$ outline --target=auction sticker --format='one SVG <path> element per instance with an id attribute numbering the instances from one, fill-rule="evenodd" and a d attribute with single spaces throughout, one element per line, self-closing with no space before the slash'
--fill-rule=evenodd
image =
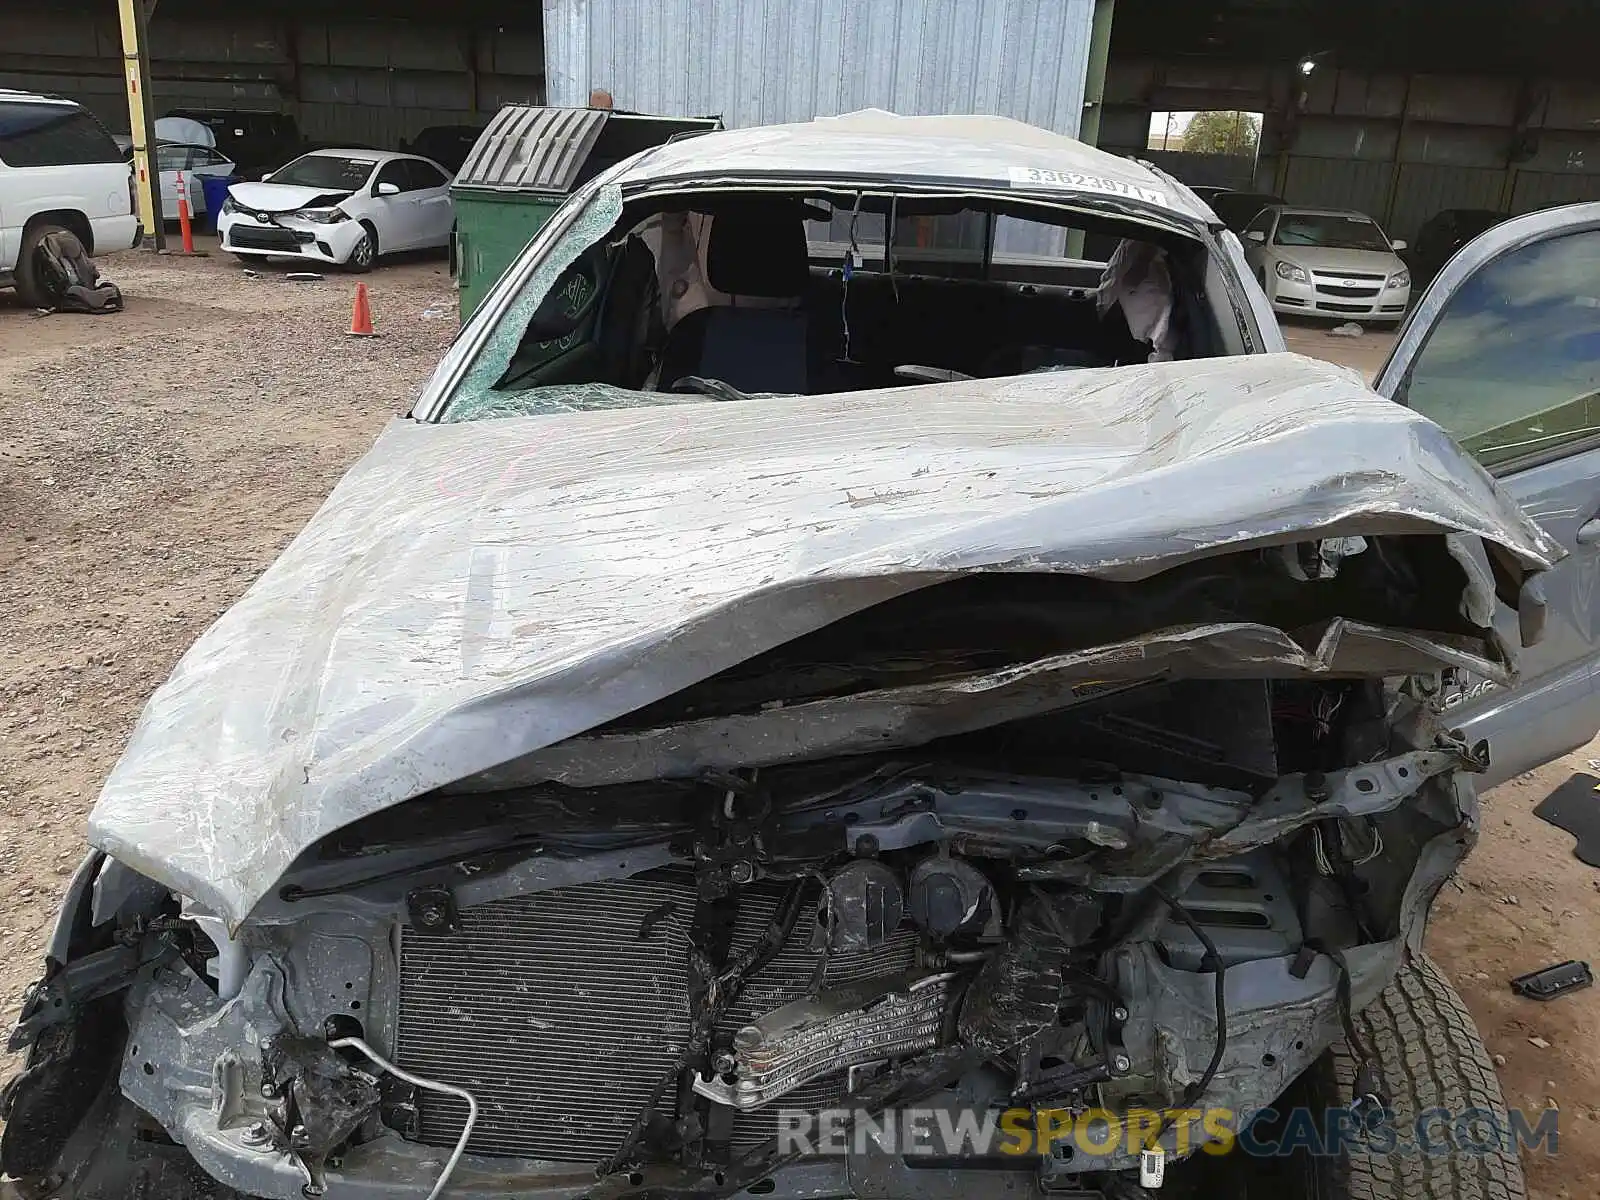
<path id="1" fill-rule="evenodd" d="M 1169 206 L 1169 199 L 1165 192 L 1159 189 L 1138 186 L 1123 181 L 1085 173 L 1028 167 L 1010 167 L 1009 172 L 1010 183 L 1014 186 L 1070 191 L 1089 191 L 1125 197 L 1163 206 Z"/>

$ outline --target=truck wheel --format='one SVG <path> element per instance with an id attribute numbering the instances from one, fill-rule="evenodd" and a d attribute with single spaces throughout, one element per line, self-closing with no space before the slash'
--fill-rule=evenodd
<path id="1" fill-rule="evenodd" d="M 1479 1115 L 1451 1148 L 1439 1153 L 1346 1153 L 1303 1160 L 1311 1184 L 1307 1194 L 1320 1200 L 1526 1200 L 1525 1184 L 1504 1099 L 1493 1065 L 1471 1017 L 1450 982 L 1429 958 L 1422 956 L 1405 965 L 1373 1005 L 1355 1016 L 1356 1026 L 1376 1060 L 1374 1064 L 1393 1115 L 1393 1128 L 1403 1142 L 1415 1136 L 1419 1116 L 1435 1109 L 1450 1114 L 1424 1124 L 1431 1142 L 1445 1146 L 1457 1119 L 1470 1110 Z M 1308 1070 L 1292 1092 L 1303 1084 L 1312 1109 L 1349 1104 L 1355 1084 L 1356 1060 L 1342 1040 Z"/>
<path id="2" fill-rule="evenodd" d="M 23 235 L 15 271 L 16 290 L 24 303 L 30 307 L 41 308 L 49 306 L 50 301 L 38 276 L 35 251 L 37 247 L 48 234 L 59 232 L 71 232 L 66 226 L 54 222 L 42 221 L 28 226 Z"/>

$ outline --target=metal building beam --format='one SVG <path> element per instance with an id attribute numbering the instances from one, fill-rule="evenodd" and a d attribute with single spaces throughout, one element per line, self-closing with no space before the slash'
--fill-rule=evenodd
<path id="1" fill-rule="evenodd" d="M 129 110 L 136 192 L 140 219 L 146 235 L 158 250 L 165 247 L 164 225 L 156 150 L 153 103 L 149 88 L 148 25 L 157 0 L 117 0 L 123 55 L 123 75 Z"/>
<path id="2" fill-rule="evenodd" d="M 1078 135 L 1080 141 L 1091 146 L 1098 145 L 1115 4 L 1115 0 L 1095 0 L 1094 12 L 1088 51 L 1083 112 Z"/>

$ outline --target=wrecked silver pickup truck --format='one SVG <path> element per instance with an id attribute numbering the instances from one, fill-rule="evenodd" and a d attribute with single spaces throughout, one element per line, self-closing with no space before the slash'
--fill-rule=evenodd
<path id="1" fill-rule="evenodd" d="M 28 1061 L 5 1094 L 2 1166 L 30 1196 L 611 1198 L 1240 1195 L 1259 1162 L 1202 1154 L 1181 1110 L 1247 1114 L 1287 1100 L 1375 1125 L 1444 1100 L 1425 1090 L 1483 1051 L 1419 945 L 1431 899 L 1471 847 L 1489 749 L 1440 720 L 1442 688 L 1464 677 L 1514 684 L 1518 641 L 1538 640 L 1545 574 L 1564 552 L 1441 428 L 1339 369 L 1282 353 L 1236 251 L 1180 184 L 1062 139 L 993 119 L 907 120 L 875 115 L 707 136 L 626 162 L 576 194 L 464 331 L 411 416 L 388 429 L 284 554 L 193 648 L 150 702 L 90 821 L 91 844 L 11 1043 Z M 906 1110 L 1073 1121 L 1164 1114 L 1135 1138 L 1031 1137 L 926 1149 L 888 1144 L 883 1123 Z M 1398 1167 L 1345 1149 L 1271 1164 L 1307 1196 L 1407 1196 Z M 1514 1153 L 1490 1145 L 1466 1169 L 1451 1155 L 1422 1163 L 1432 1196 L 1474 1200 L 1487 1180 L 1521 1186 Z M 1113 240 L 1092 286 L 1047 280 L 1051 234 Z M 1450 1042 L 1426 1080 L 1405 1065 L 1400 1011 Z M 978 276 L 962 256 L 972 213 L 988 232 Z M 1503 1114 L 1492 1072 L 1458 1093 Z M 1006 255 L 993 243 L 1004 221 L 1034 248 Z M 844 1134 L 838 1154 L 805 1135 L 820 1119 Z"/>

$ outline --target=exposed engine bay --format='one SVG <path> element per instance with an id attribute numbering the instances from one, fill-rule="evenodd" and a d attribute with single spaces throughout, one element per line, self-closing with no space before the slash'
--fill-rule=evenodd
<path id="1" fill-rule="evenodd" d="M 912 1103 L 981 1111 L 1261 1106 L 1329 1045 L 1388 978 L 1437 888 L 1471 843 L 1476 800 L 1466 779 L 1483 755 L 1434 732 L 1423 695 L 1368 680 L 1153 680 L 1090 685 L 1054 712 L 900 751 L 588 788 L 546 782 L 509 790 L 448 789 L 352 826 L 308 854 L 236 940 L 213 918 L 187 919 L 160 891 L 109 861 L 83 885 L 99 921 L 121 910 L 112 944 L 37 992 L 12 1044 L 34 1044 L 34 1065 L 11 1094 L 11 1125 L 49 1112 L 51 1039 L 84 1039 L 86 1026 L 56 1024 L 54 1000 L 124 988 L 120 1089 L 144 1138 L 121 1171 L 156 1170 L 163 1142 L 204 1168 L 185 1185 L 210 1176 L 249 1196 L 360 1195 L 383 1179 L 421 1195 L 442 1171 L 452 1195 L 904 1194 L 920 1159 L 872 1150 L 828 1160 L 783 1153 L 779 1123 L 827 1108 L 869 1115 Z M 943 1171 L 1022 1174 L 1028 1186 L 1071 1195 L 1137 1168 L 1127 1152 L 1074 1156 L 1070 1142 L 1021 1158 L 933 1159 Z"/>

